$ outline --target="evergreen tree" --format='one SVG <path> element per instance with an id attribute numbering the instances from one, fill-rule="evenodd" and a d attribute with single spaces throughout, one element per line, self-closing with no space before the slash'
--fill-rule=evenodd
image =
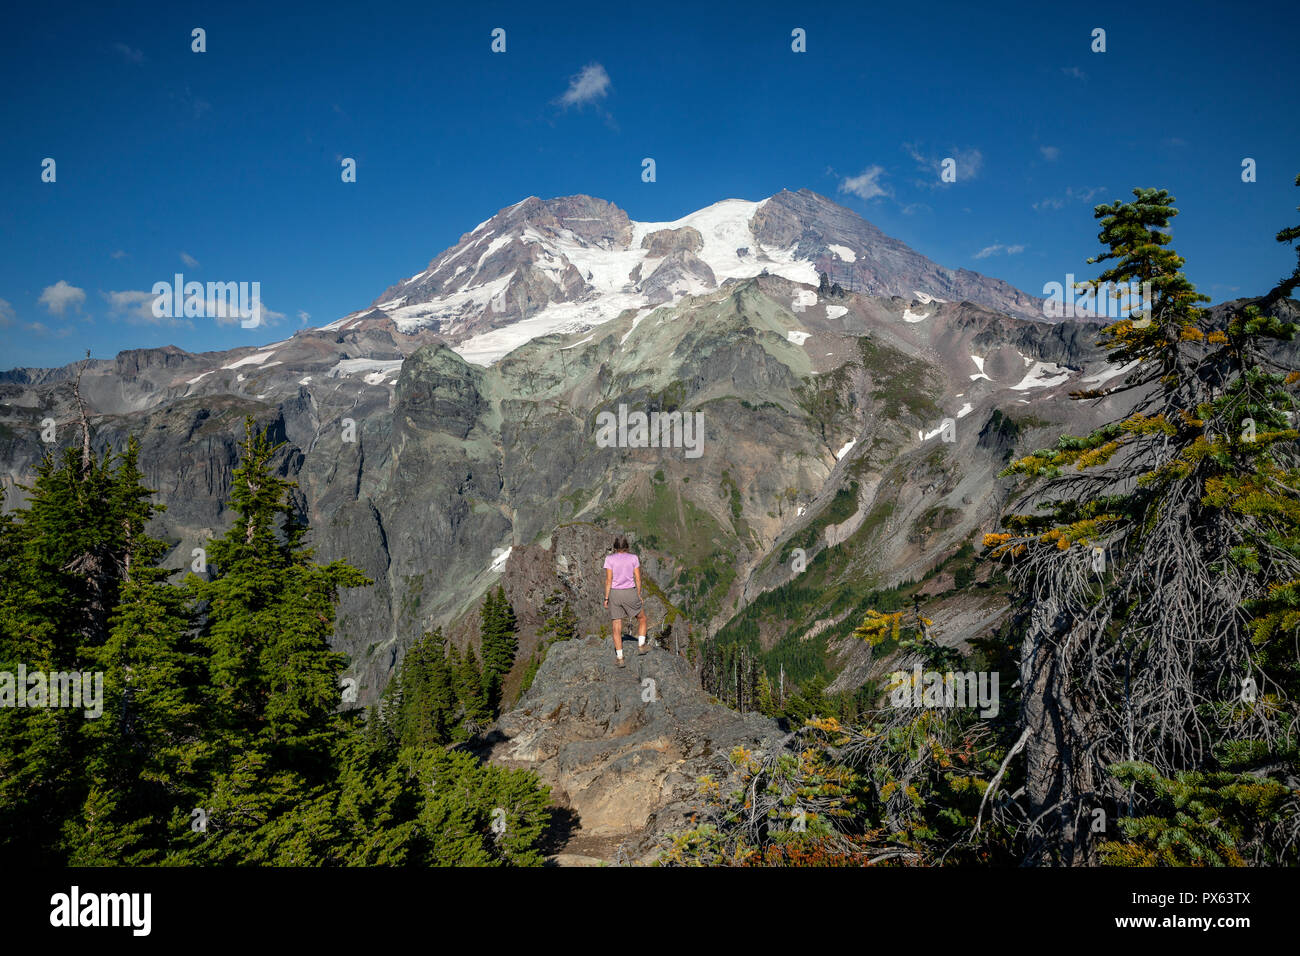
<path id="1" fill-rule="evenodd" d="M 0 587 L 0 671 L 77 675 L 93 671 L 97 652 L 107 638 L 108 624 L 126 566 L 125 529 L 130 523 L 114 490 L 113 455 L 90 452 L 88 425 L 84 425 L 83 451 L 67 448 L 59 455 L 47 454 L 38 466 L 27 507 L 4 521 L 0 555 L 6 571 Z M 12 861 L 52 862 L 66 819 L 80 812 L 87 800 L 89 784 L 82 770 L 86 755 L 85 710 L 73 708 L 0 706 L 0 844 Z"/>
<path id="2" fill-rule="evenodd" d="M 1270 294 L 1268 299 L 1277 299 L 1289 297 L 1300 285 L 1300 246 L 1297 246 L 1297 266 L 1289 276 L 1283 278 L 1278 285 Z M 1276 240 L 1281 243 L 1295 244 L 1300 238 L 1300 225 L 1281 229 L 1276 236 Z M 1296 176 L 1295 185 L 1300 187 L 1300 175 Z"/>
<path id="3" fill-rule="evenodd" d="M 482 673 L 472 647 L 469 647 L 456 672 L 456 685 L 457 695 L 462 707 L 463 718 L 466 723 L 480 728 L 491 721 L 491 713 L 483 687 Z"/>
<path id="4" fill-rule="evenodd" d="M 208 654 L 207 702 L 212 711 L 208 740 L 218 757 L 207 798 L 208 837 L 200 845 L 213 861 L 274 859 L 275 821 L 324 785 L 331 771 L 331 750 L 341 729 L 337 715 L 344 658 L 329 648 L 338 588 L 370 584 L 360 572 L 341 562 L 317 566 L 304 542 L 305 527 L 295 520 L 290 482 L 272 472 L 272 460 L 277 450 L 248 418 L 231 492 L 234 526 L 209 549 L 213 580 L 188 579 L 191 593 L 207 607 L 199 637 Z"/>
<path id="5" fill-rule="evenodd" d="M 201 735 L 201 660 L 188 634 L 193 621 L 183 591 L 166 582 L 169 572 L 158 566 L 166 545 L 144 534 L 145 525 L 158 508 L 149 501 L 153 492 L 143 486 L 138 463 L 139 443 L 131 439 L 115 473 L 111 498 L 123 524 L 124 556 L 120 599 L 112 613 L 108 641 L 89 655 L 95 669 L 104 673 L 104 713 L 99 719 L 84 723 L 88 752 L 83 769 L 93 790 L 85 803 L 81 829 L 70 827 L 69 835 L 100 834 L 116 829 L 128 835 L 142 832 L 154 848 L 166 845 L 165 824 L 175 801 L 194 803 L 199 783 L 195 769 L 209 756 Z M 100 864 L 111 862 L 108 843 L 97 836 L 91 852 Z M 153 858 L 152 851 L 136 856 L 137 862 Z M 79 853 L 69 846 L 70 859 Z"/>
<path id="6" fill-rule="evenodd" d="M 102 715 L 47 706 L 0 707 L 0 850 L 11 865 L 72 863 L 77 865 L 202 864 L 342 865 L 533 864 L 549 811 L 534 774 L 479 767 L 468 754 L 449 758 L 439 748 L 463 713 L 483 713 L 478 663 L 471 652 L 462 661 L 436 631 L 419 644 L 410 682 L 422 690 L 408 702 L 397 679 L 364 731 L 358 715 L 337 713 L 343 658 L 329 649 L 337 588 L 366 583 L 360 573 L 341 563 L 316 565 L 289 500 L 293 485 L 272 471 L 275 448 L 248 423 L 232 490 L 233 528 L 211 547 L 212 579 L 174 587 L 159 564 L 167 548 L 145 532 L 157 509 L 139 467 L 139 445 L 132 440 L 122 455 L 92 453 L 86 428 L 83 447 L 42 461 L 26 508 L 0 516 L 0 670 L 103 675 Z M 457 814 L 472 826 L 464 848 L 429 824 L 442 812 Z M 403 757 L 387 728 L 389 716 L 427 734 Z M 423 759 L 443 766 L 441 796 L 423 792 L 413 766 Z M 513 634 L 513 618 L 498 592 L 498 620 Z M 476 690 L 464 707 L 456 700 L 458 683 Z M 506 826 L 496 832 L 497 808 Z"/>
<path id="7" fill-rule="evenodd" d="M 1151 282 L 1155 295 L 1150 317 L 1127 317 L 1106 327 L 1104 342 L 1115 362 L 1133 366 L 1121 385 L 1075 394 L 1082 400 L 1134 391 L 1130 413 L 1084 437 L 1069 436 L 1012 464 L 1005 473 L 1037 480 L 1023 502 L 1034 509 L 1003 518 L 1004 532 L 986 537 L 991 556 L 1010 561 L 1020 609 L 1022 710 L 1020 742 L 1026 754 L 1027 816 L 1043 823 L 1030 858 L 1094 863 L 1098 849 L 1089 827 L 1079 825 L 1098 807 L 1114 818 L 1161 797 L 1145 786 L 1189 772 L 1237 772 L 1236 787 L 1294 772 L 1297 687 L 1291 646 L 1298 629 L 1293 609 L 1300 593 L 1300 477 L 1293 430 L 1286 415 L 1298 406 L 1290 391 L 1300 376 L 1279 367 L 1269 343 L 1292 338 L 1295 329 L 1250 307 L 1231 317 L 1224 329 L 1211 328 L 1196 303 L 1205 301 L 1181 272 L 1183 260 L 1168 248 L 1173 199 L 1162 190 L 1138 189 L 1133 202 L 1096 207 L 1106 252 L 1090 261 L 1115 261 L 1099 280 Z M 1236 848 L 1243 857 L 1267 859 L 1296 852 L 1294 839 Z M 1151 773 L 1117 777 L 1119 766 L 1144 763 Z M 1260 687 L 1259 696 L 1242 694 L 1243 685 Z"/>
<path id="8" fill-rule="evenodd" d="M 498 711 L 502 686 L 505 676 L 512 668 L 518 649 L 515 615 L 506 597 L 503 586 L 489 592 L 481 609 L 481 643 L 484 690 L 490 707 L 494 713 Z"/>

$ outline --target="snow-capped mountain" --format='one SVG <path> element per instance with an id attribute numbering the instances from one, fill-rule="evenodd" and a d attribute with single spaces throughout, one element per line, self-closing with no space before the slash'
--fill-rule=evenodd
<path id="1" fill-rule="evenodd" d="M 1069 393 L 1118 384 L 1124 374 L 1098 346 L 1094 321 L 1043 322 L 1040 301 L 996 279 L 939 266 L 828 199 L 803 190 L 756 202 L 726 200 L 672 222 L 641 223 L 599 198 L 527 199 L 501 211 L 365 309 L 275 342 L 197 354 L 166 345 L 58 368 L 0 371 L 0 475 L 11 508 L 50 449 L 42 437 L 45 419 L 74 423 L 84 400 L 96 448 L 122 448 L 130 434 L 141 438 L 140 468 L 167 505 L 150 532 L 174 545 L 169 567 L 179 567 L 230 520 L 225 505 L 247 416 L 282 444 L 280 467 L 297 482 L 298 503 L 322 560 L 347 559 L 376 583 L 343 596 L 335 645 L 350 655 L 364 701 L 374 700 L 409 640 L 443 623 L 462 646 L 482 589 L 518 571 L 516 555 L 587 569 L 596 538 L 615 528 L 640 535 L 649 572 L 696 629 L 708 633 L 789 576 L 786 548 L 817 552 L 853 540 L 851 573 L 888 583 L 918 578 L 1000 514 L 1007 488 L 997 477 L 1010 454 L 1091 430 L 1117 412 L 1113 399 L 1070 403 Z M 699 458 L 676 447 L 609 446 L 597 440 L 596 415 L 619 407 L 705 415 Z M 952 641 L 1003 613 L 1000 606 L 964 611 Z M 558 586 L 541 575 L 528 578 L 527 593 L 549 595 Z M 77 443 L 76 428 L 59 424 L 59 444 Z M 570 549 L 575 527 L 588 529 L 590 541 Z"/>
<path id="2" fill-rule="evenodd" d="M 850 211 L 809 190 L 784 191 L 762 202 L 727 199 L 671 222 L 637 222 L 610 202 L 582 195 L 546 200 L 530 197 L 500 211 L 436 257 L 422 271 L 389 288 L 368 307 L 324 327 L 330 330 L 358 329 L 374 323 L 390 323 L 405 334 L 426 331 L 438 334 L 468 361 L 488 365 L 525 342 L 544 334 L 587 331 L 630 310 L 645 314 L 656 307 L 718 288 L 729 280 L 773 275 L 816 286 L 821 272 L 848 289 L 870 295 L 910 297 L 918 303 L 968 300 L 1022 318 L 1042 318 L 1041 301 L 1003 282 L 972 272 L 941 267 Z"/>

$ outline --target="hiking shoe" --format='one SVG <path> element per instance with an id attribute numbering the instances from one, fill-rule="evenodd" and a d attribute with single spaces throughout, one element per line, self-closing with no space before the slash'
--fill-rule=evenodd
<path id="1" fill-rule="evenodd" d="M 649 642 L 648 640 L 644 643 L 638 645 L 637 652 L 638 656 L 642 656 L 648 653 L 649 647 Z"/>
<path id="2" fill-rule="evenodd" d="M 626 668 L 626 662 L 625 658 L 616 656 L 616 666 L 620 668 Z"/>

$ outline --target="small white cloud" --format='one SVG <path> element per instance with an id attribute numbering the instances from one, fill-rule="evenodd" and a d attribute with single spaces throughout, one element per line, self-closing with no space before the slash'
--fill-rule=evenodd
<path id="1" fill-rule="evenodd" d="M 839 185 L 839 191 L 855 195 L 865 200 L 869 200 L 879 196 L 888 196 L 890 191 L 879 182 L 885 171 L 880 165 L 873 165 L 862 171 L 859 175 L 843 179 Z"/>
<path id="2" fill-rule="evenodd" d="M 16 313 L 11 304 L 7 300 L 0 299 L 0 328 L 11 326 L 16 317 Z"/>
<path id="3" fill-rule="evenodd" d="M 1051 146 L 1040 146 L 1040 151 L 1044 158 L 1049 162 L 1056 161 L 1060 155 L 1060 151 L 1059 147 Z"/>
<path id="4" fill-rule="evenodd" d="M 211 317 L 220 325 L 230 325 L 241 324 L 250 317 L 239 313 L 238 309 L 230 308 L 225 300 L 218 297 L 206 298 L 204 309 L 205 315 Z M 286 319 L 286 314 L 271 309 L 263 303 L 259 303 L 260 313 L 258 326 L 269 326 L 278 324 Z"/>
<path id="5" fill-rule="evenodd" d="M 914 144 L 904 143 L 902 147 L 918 165 L 922 169 L 933 174 L 933 179 L 915 181 L 917 185 L 927 188 L 937 188 L 951 184 L 943 181 L 944 161 L 950 159 L 955 161 L 957 182 L 976 178 L 982 169 L 983 163 L 982 152 L 977 148 L 966 149 L 952 146 L 942 155 L 924 153 Z"/>
<path id="6" fill-rule="evenodd" d="M 111 254 L 110 258 L 115 260 L 119 260 L 128 256 L 128 254 L 123 250 L 119 249 Z"/>
<path id="7" fill-rule="evenodd" d="M 1107 187 L 1103 186 L 1076 190 L 1068 186 L 1063 197 L 1049 197 L 1032 204 L 1033 210 L 1050 209 L 1061 209 L 1069 202 L 1087 202 L 1106 192 Z"/>
<path id="8" fill-rule="evenodd" d="M 1087 76 L 1078 66 L 1062 67 L 1062 73 L 1067 76 L 1081 80 L 1086 80 Z"/>
<path id="9" fill-rule="evenodd" d="M 302 324 L 306 324 L 311 318 L 310 313 L 304 310 L 298 310 L 297 316 Z"/>
<path id="10" fill-rule="evenodd" d="M 157 297 L 151 292 L 136 290 L 101 292 L 113 316 L 134 324 L 145 324 L 194 328 L 194 323 L 183 316 L 156 316 L 152 308 Z M 239 313 L 237 303 L 228 302 L 224 296 L 214 295 L 205 295 L 202 318 L 210 318 L 219 325 L 242 324 L 248 317 Z M 287 316 L 260 304 L 260 326 L 274 325 L 284 320 Z"/>
<path id="11" fill-rule="evenodd" d="M 180 260 L 189 268 L 200 268 L 200 263 L 196 259 L 184 251 L 180 251 Z"/>
<path id="12" fill-rule="evenodd" d="M 128 62 L 138 64 L 143 62 L 144 56 L 141 50 L 133 48 L 122 42 L 117 42 L 112 46 L 115 52 Z"/>
<path id="13" fill-rule="evenodd" d="M 186 324 L 182 321 L 164 316 L 155 316 L 153 312 L 153 303 L 157 297 L 151 292 L 135 290 L 100 292 L 109 306 L 110 313 L 133 324 L 168 325 L 178 326 Z"/>
<path id="14" fill-rule="evenodd" d="M 569 87 L 559 99 L 559 103 L 565 107 L 585 105 L 605 97 L 612 81 L 601 63 L 593 63 L 586 66 L 577 74 L 570 79 Z"/>
<path id="15" fill-rule="evenodd" d="M 78 311 L 85 300 L 85 293 L 83 289 L 72 286 L 64 280 L 59 280 L 57 283 L 44 289 L 38 301 L 39 304 L 44 305 L 51 314 L 62 316 L 70 305 Z"/>
<path id="16" fill-rule="evenodd" d="M 974 259 L 984 259 L 996 255 L 1004 254 L 1007 255 L 1015 255 L 1024 251 L 1025 246 L 1020 244 L 1012 245 L 1004 245 L 999 243 L 984 248 L 974 255 Z"/>

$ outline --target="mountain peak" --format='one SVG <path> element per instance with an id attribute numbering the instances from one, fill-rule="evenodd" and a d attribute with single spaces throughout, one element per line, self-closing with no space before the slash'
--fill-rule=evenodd
<path id="1" fill-rule="evenodd" d="M 724 199 L 669 222 L 638 222 L 612 202 L 582 194 L 544 199 L 532 195 L 502 209 L 434 258 L 423 271 L 390 287 L 365 310 L 331 324 L 330 329 L 387 319 L 402 333 L 429 331 L 445 339 L 470 361 L 491 364 L 516 346 L 544 334 L 585 331 L 631 310 L 639 314 L 721 286 L 729 280 L 774 274 L 816 288 L 821 272 L 845 289 L 877 297 L 910 296 L 916 291 L 937 299 L 969 300 L 1021 318 L 1041 316 L 1040 301 L 997 279 L 940 266 L 827 197 L 805 187 L 796 191 L 785 189 L 764 200 Z"/>

